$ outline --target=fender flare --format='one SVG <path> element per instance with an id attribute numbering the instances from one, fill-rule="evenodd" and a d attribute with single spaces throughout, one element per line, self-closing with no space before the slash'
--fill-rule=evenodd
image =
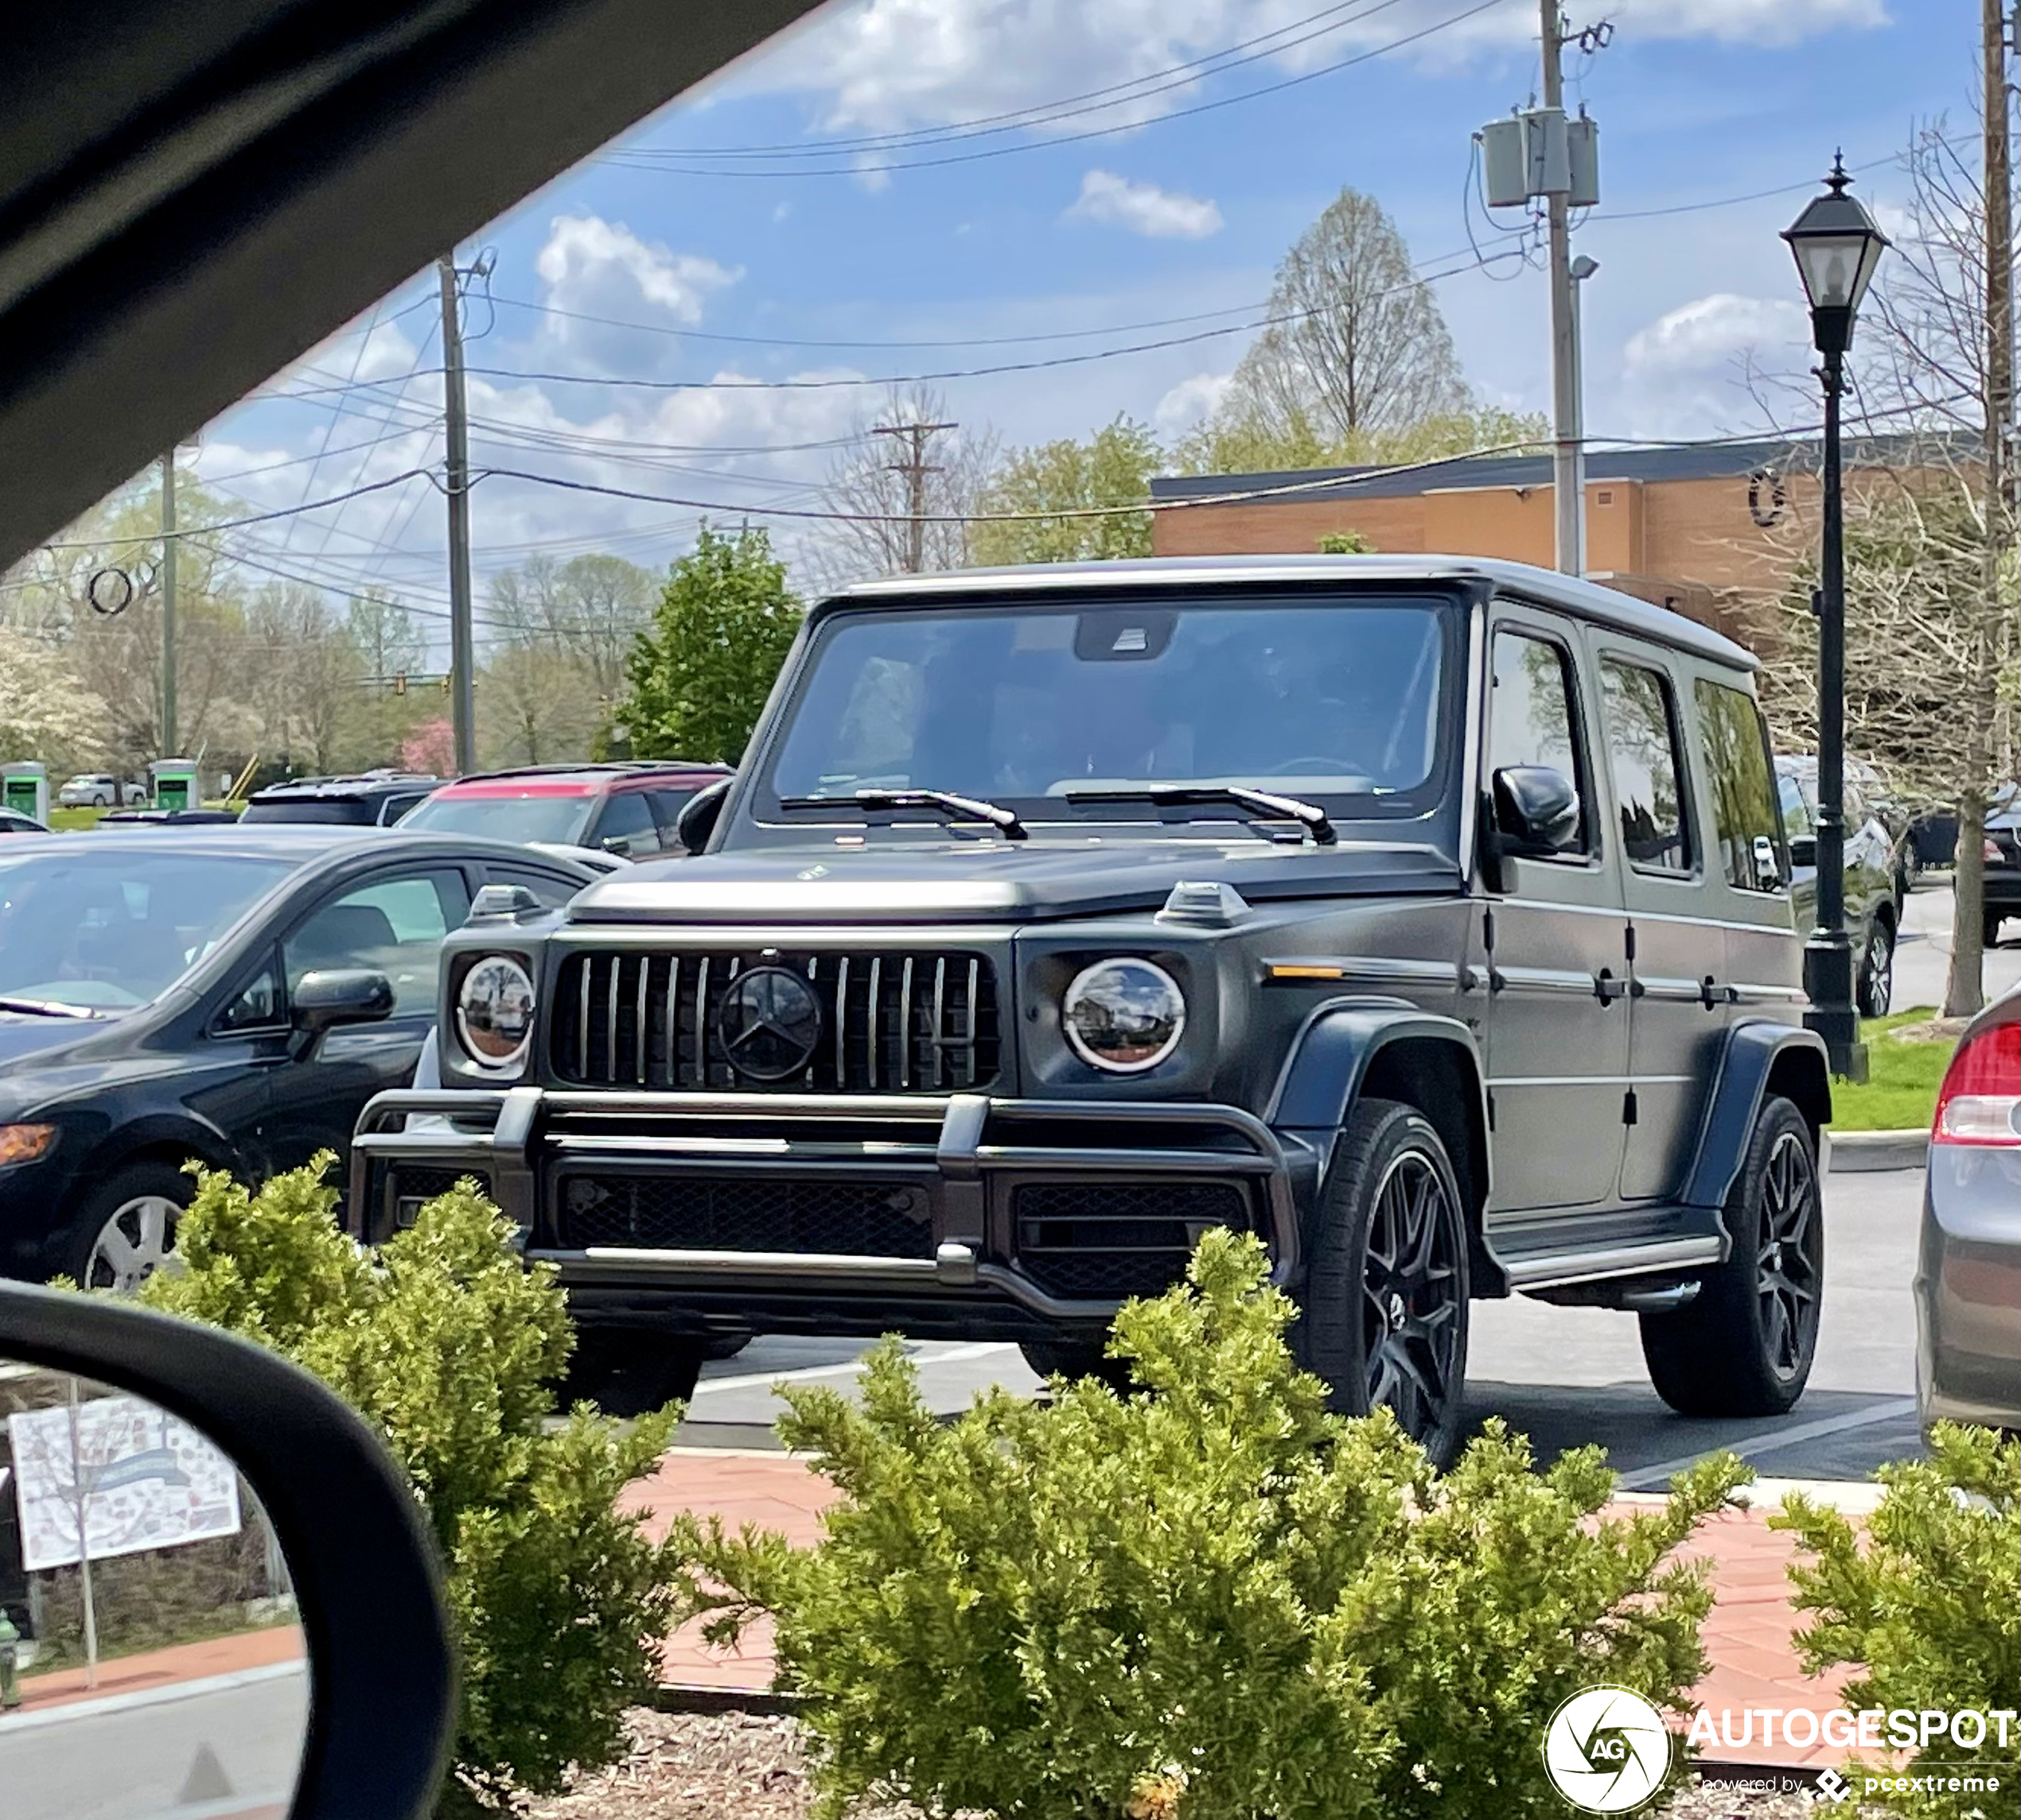
<path id="1" fill-rule="evenodd" d="M 1750 1020 L 1730 1030 L 1701 1129 L 1699 1144 L 1680 1200 L 1688 1207 L 1723 1208 L 1745 1155 L 1762 1102 L 1772 1087 L 1793 1100 L 1817 1134 L 1831 1118 L 1830 1079 L 1824 1043 L 1816 1032 L 1802 1027 L 1762 1020 Z"/>
<path id="2" fill-rule="evenodd" d="M 1423 1010 L 1405 1000 L 1335 1000 L 1314 1009 L 1291 1044 L 1264 1114 L 1265 1121 L 1295 1149 L 1314 1157 L 1313 1187 L 1323 1184 L 1339 1131 L 1382 1053 L 1403 1043 L 1436 1043 L 1451 1052 L 1468 1084 L 1465 1103 L 1454 1109 L 1466 1132 L 1464 1153 L 1455 1157 L 1471 1191 L 1476 1239 L 1489 1192 L 1491 1147 L 1485 1075 L 1474 1033 L 1460 1020 Z M 1496 1275 L 1484 1245 L 1476 1244 L 1477 1284 Z"/>

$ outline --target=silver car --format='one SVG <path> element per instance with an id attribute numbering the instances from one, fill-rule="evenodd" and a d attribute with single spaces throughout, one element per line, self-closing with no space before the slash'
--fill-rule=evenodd
<path id="1" fill-rule="evenodd" d="M 1968 1026 L 1947 1072 L 1934 1114 L 1915 1285 L 1918 1328 L 1918 1394 L 1924 1424 L 1947 1418 L 2021 1430 L 2021 986 L 1983 1010 Z"/>

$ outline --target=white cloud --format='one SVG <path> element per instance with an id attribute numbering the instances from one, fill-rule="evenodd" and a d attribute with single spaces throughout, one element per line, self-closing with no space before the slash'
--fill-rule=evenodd
<path id="1" fill-rule="evenodd" d="M 1220 231 L 1225 222 L 1215 202 L 1162 189 L 1153 183 L 1136 183 L 1104 169 L 1092 169 L 1084 173 L 1077 200 L 1065 212 L 1066 218 L 1084 220 L 1118 228 L 1143 236 L 1202 239 Z"/>
<path id="2" fill-rule="evenodd" d="M 1801 305 L 1790 300 L 1718 292 L 1672 309 L 1631 335 L 1624 348 L 1618 399 L 1634 434 L 1665 437 L 1763 430 L 1766 416 L 1801 416 L 1805 411 L 1790 384 L 1805 373 L 1810 361 L 1809 319 Z"/>
<path id="3" fill-rule="evenodd" d="M 1154 421 L 1158 429 L 1168 436 L 1183 433 L 1211 414 L 1218 407 L 1231 382 L 1232 374 L 1200 373 L 1187 378 L 1169 389 L 1159 399 L 1154 410 Z"/>
<path id="4" fill-rule="evenodd" d="M 1753 298 L 1717 292 L 1667 312 L 1630 338 L 1626 348 L 1625 371 L 1630 377 L 1696 373 L 1727 364 L 1754 351 L 1779 352 L 1792 344 L 1801 345 L 1808 340 L 1808 318 L 1802 307 L 1792 300 Z"/>
<path id="5" fill-rule="evenodd" d="M 641 303 L 689 326 L 700 322 L 707 297 L 734 283 L 742 274 L 706 256 L 676 253 L 662 243 L 644 241 L 622 224 L 611 224 L 598 216 L 556 216 L 535 263 L 551 307 L 586 314 L 636 315 Z"/>
<path id="6" fill-rule="evenodd" d="M 1060 0 L 863 0 L 823 14 L 741 66 L 722 92 L 796 92 L 815 98 L 814 126 L 821 131 L 892 130 L 982 121 L 1085 95 L 1065 130 L 1142 124 L 1196 97 L 1204 76 L 1191 65 L 1241 44 L 1245 60 L 1223 85 L 1231 91 L 1391 45 L 1422 66 L 1453 68 L 1483 52 L 1504 56 L 1535 42 L 1535 10 L 1505 4 L 1447 26 L 1451 0 L 1393 0 L 1385 7 L 1349 10 L 1310 25 L 1310 0 L 1102 0 L 1100 5 L 1063 5 Z M 1636 37 L 1789 45 L 1823 33 L 1875 27 L 1887 21 L 1885 0 L 1783 0 L 1767 9 L 1757 0 L 1640 0 L 1618 28 Z"/>

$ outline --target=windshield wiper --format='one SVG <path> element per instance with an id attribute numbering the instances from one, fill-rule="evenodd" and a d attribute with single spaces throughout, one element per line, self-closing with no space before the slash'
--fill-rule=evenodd
<path id="1" fill-rule="evenodd" d="M 878 789 L 866 788 L 844 796 L 800 796 L 781 798 L 780 808 L 790 813 L 831 809 L 851 804 L 867 811 L 920 808 L 937 811 L 951 822 L 980 822 L 993 826 L 1007 840 L 1026 839 L 1029 831 L 1014 811 L 997 804 L 948 791 L 929 788 Z"/>
<path id="2" fill-rule="evenodd" d="M 1252 819 L 1289 821 L 1299 823 L 1318 845 L 1334 844 L 1338 837 L 1324 808 L 1301 800 L 1238 785 L 1197 784 L 1194 785 L 1150 785 L 1131 788 L 1112 788 L 1065 791 L 1064 799 L 1070 804 L 1111 804 L 1147 802 L 1161 807 L 1229 803 L 1248 811 Z"/>
<path id="3" fill-rule="evenodd" d="M 99 1020 L 104 1014 L 95 1009 L 50 1001 L 6 997 L 0 997 L 0 1011 L 84 1020 Z"/>

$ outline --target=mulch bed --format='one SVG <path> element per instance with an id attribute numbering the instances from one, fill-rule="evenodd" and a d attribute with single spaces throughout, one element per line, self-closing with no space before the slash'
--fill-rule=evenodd
<path id="1" fill-rule="evenodd" d="M 525 1820 L 805 1820 L 812 1804 L 799 1723 L 792 1718 L 741 1713 L 669 1714 L 637 1709 L 627 1716 L 633 1745 L 625 1762 L 583 1781 L 568 1795 L 528 1805 Z M 1680 1791 L 1652 1820 L 1814 1820 L 1820 1810 L 1805 1794 L 1770 1795 L 1696 1781 Z M 855 1820 L 901 1820 L 909 1810 L 860 1810 Z M 1841 1806 L 1830 1810 L 1844 1820 L 1868 1820 L 1879 1810 Z"/>

